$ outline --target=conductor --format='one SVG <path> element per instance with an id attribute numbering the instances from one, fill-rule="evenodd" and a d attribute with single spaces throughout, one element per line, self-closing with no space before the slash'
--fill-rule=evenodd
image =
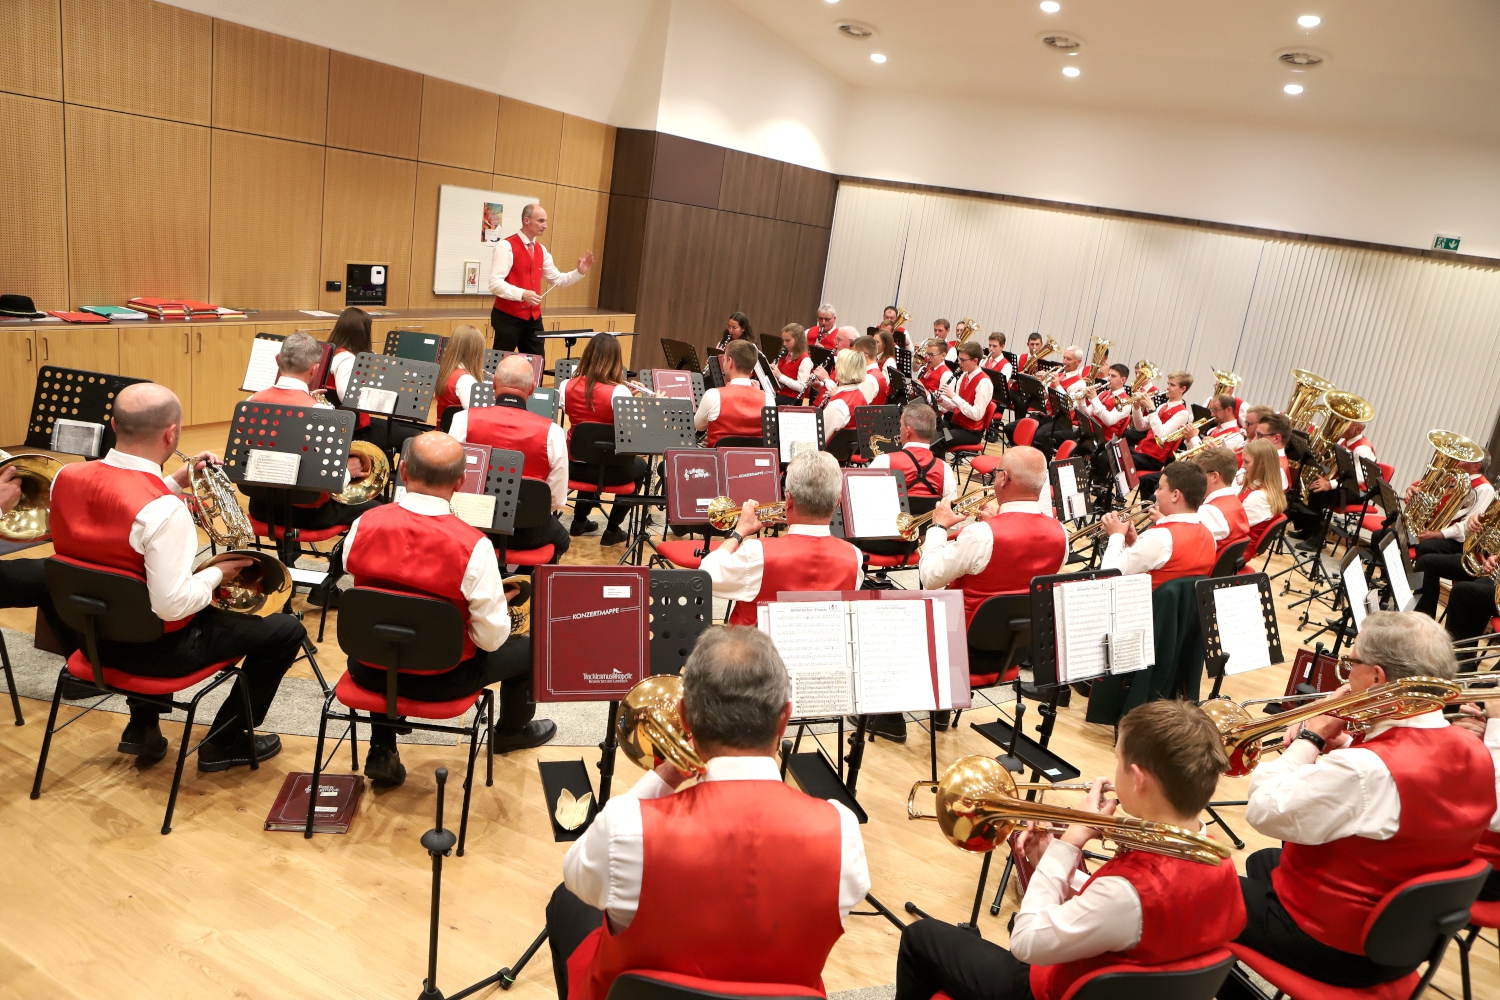
<path id="1" fill-rule="evenodd" d="M 488 287 L 495 295 L 491 317 L 495 349 L 544 356 L 543 345 L 538 335 L 544 330 L 541 318 L 541 280 L 545 277 L 552 287 L 566 287 L 582 279 L 594 264 L 595 256 L 591 249 L 578 260 L 577 269 L 566 274 L 559 272 L 549 251 L 537 241 L 547 228 L 549 215 L 540 204 L 530 203 L 521 210 L 521 226 L 518 232 L 495 244 Z"/>

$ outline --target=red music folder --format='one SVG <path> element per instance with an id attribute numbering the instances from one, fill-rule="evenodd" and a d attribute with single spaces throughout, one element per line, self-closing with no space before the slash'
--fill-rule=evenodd
<path id="1" fill-rule="evenodd" d="M 691 372 L 665 369 L 653 369 L 653 389 L 659 396 L 685 399 L 691 402 L 694 398 Z"/>
<path id="2" fill-rule="evenodd" d="M 466 460 L 464 481 L 457 491 L 472 494 L 485 493 L 490 455 L 490 446 L 471 444 L 464 444 L 462 448 Z"/>
<path id="3" fill-rule="evenodd" d="M 775 448 L 725 448 L 721 449 L 670 449 L 665 452 L 668 513 L 669 522 L 675 524 L 707 524 L 707 507 L 715 497 L 727 496 L 738 506 L 751 499 L 762 505 L 781 501 L 780 468 Z"/>
<path id="4" fill-rule="evenodd" d="M 722 493 L 741 505 L 748 500 L 755 500 L 758 504 L 775 503 L 781 500 L 780 462 L 776 448 L 719 448 L 722 459 L 720 466 Z"/>
<path id="5" fill-rule="evenodd" d="M 620 566 L 547 565 L 536 568 L 532 601 L 532 639 L 535 701 L 540 702 L 618 700 L 649 673 L 649 573 L 646 567 Z"/>
<path id="6" fill-rule="evenodd" d="M 47 314 L 69 323 L 83 324 L 98 323 L 108 323 L 109 321 L 106 317 L 86 312 L 73 312 L 57 310 L 48 310 Z"/>
<path id="7" fill-rule="evenodd" d="M 361 775 L 322 773 L 319 779 L 319 793 L 314 815 L 313 833 L 346 833 L 352 823 L 364 786 L 364 779 Z M 305 772 L 292 772 L 287 775 L 265 820 L 264 829 L 268 831 L 305 831 L 312 774 Z"/>

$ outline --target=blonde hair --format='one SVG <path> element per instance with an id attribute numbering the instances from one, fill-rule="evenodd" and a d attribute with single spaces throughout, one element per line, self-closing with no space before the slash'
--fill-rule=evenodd
<path id="1" fill-rule="evenodd" d="M 1276 449 L 1269 440 L 1257 439 L 1248 443 L 1244 450 L 1244 484 L 1252 489 L 1260 489 L 1265 492 L 1273 516 L 1284 513 L 1288 505 L 1281 484 L 1280 464 Z"/>
<path id="2" fill-rule="evenodd" d="M 838 352 L 835 366 L 838 385 L 861 384 L 867 375 L 868 360 L 864 354 L 858 351 L 846 348 Z"/>
<path id="3" fill-rule="evenodd" d="M 477 380 L 483 378 L 485 343 L 483 335 L 475 326 L 464 324 L 456 328 L 445 345 L 437 379 L 437 389 L 441 392 L 455 369 L 461 368 Z"/>

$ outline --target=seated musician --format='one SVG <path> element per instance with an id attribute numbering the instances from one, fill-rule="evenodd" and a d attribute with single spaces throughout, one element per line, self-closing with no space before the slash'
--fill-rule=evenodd
<path id="1" fill-rule="evenodd" d="M 1470 502 L 1450 526 L 1441 532 L 1424 532 L 1421 537 L 1426 539 L 1417 546 L 1413 569 L 1422 574 L 1422 585 L 1417 589 L 1418 599 L 1413 609 L 1436 618 L 1442 580 L 1451 581 L 1445 620 L 1454 638 L 1467 638 L 1483 633 L 1493 615 L 1495 582 L 1490 572 L 1475 578 L 1465 567 L 1462 540 L 1481 529 L 1483 516 L 1494 499 L 1494 489 L 1480 473 L 1470 473 L 1474 494 Z M 1458 463 L 1459 468 L 1467 470 L 1480 463 Z M 1438 538 L 1427 538 L 1436 533 Z"/>
<path id="2" fill-rule="evenodd" d="M 1238 464 L 1232 451 L 1228 447 L 1208 446 L 1191 460 L 1204 472 L 1206 480 L 1206 494 L 1199 510 L 1201 520 L 1215 538 L 1216 556 L 1231 546 L 1250 539 L 1250 526 L 1245 507 L 1239 498 L 1239 490 L 1234 484 Z"/>
<path id="3" fill-rule="evenodd" d="M 1332 470 L 1314 480 L 1304 499 L 1289 506 L 1288 517 L 1294 528 L 1292 536 L 1314 543 L 1310 547 L 1320 548 L 1322 543 L 1321 532 L 1324 522 L 1324 513 L 1332 508 L 1354 504 L 1364 487 L 1361 459 L 1376 460 L 1376 454 L 1365 432 L 1366 424 L 1355 422 L 1350 425 L 1338 443 L 1351 452 L 1356 472 L 1355 481 L 1341 483 Z"/>
<path id="4" fill-rule="evenodd" d="M 180 678 L 211 664 L 241 657 L 241 676 L 223 702 L 198 753 L 198 771 L 216 772 L 251 763 L 239 685 L 248 692 L 255 727 L 261 724 L 286 671 L 302 649 L 306 634 L 299 620 L 281 612 L 262 617 L 229 612 L 209 605 L 216 590 L 253 563 L 247 559 L 227 559 L 193 572 L 198 546 L 197 527 L 180 495 L 188 485 L 188 465 L 164 478 L 161 464 L 176 452 L 180 440 L 181 404 L 172 390 L 152 382 L 127 385 L 115 399 L 112 423 L 118 442 L 102 460 L 65 465 L 52 484 L 50 520 L 56 554 L 145 579 L 153 613 L 163 621 L 164 632 L 158 639 L 143 643 L 100 641 L 100 653 L 105 665 L 148 676 Z M 169 743 L 159 728 L 159 706 L 127 698 L 131 716 L 117 749 L 151 762 L 164 756 Z M 255 752 L 262 763 L 282 749 L 277 734 L 256 736 Z M 69 649 L 82 646 L 82 637 L 68 630 L 58 636 Z M 190 459 L 197 467 L 219 459 L 205 451 Z"/>
<path id="5" fill-rule="evenodd" d="M 46 559 L 0 559 L 0 608 L 41 608 L 56 634 L 59 626 L 46 584 L 44 567 Z M 8 465 L 0 473 L 0 517 L 11 512 L 19 503 L 23 494 L 22 480 L 16 468 Z M 6 453 L 0 450 L 0 458 L 6 457 Z"/>
<path id="6" fill-rule="evenodd" d="M 1126 386 L 1130 373 L 1128 366 L 1116 363 L 1103 370 L 1107 384 L 1106 388 L 1099 390 L 1090 385 L 1083 388 L 1081 405 L 1085 412 L 1100 425 L 1106 442 L 1119 438 L 1129 424 L 1133 412 L 1127 403 L 1129 395 Z"/>
<path id="7" fill-rule="evenodd" d="M 729 982 L 788 984 L 823 993 L 821 971 L 849 913 L 869 892 L 870 882 L 858 819 L 840 804 L 798 792 L 781 780 L 776 755 L 792 709 L 787 669 L 768 636 L 753 628 L 712 628 L 699 638 L 682 671 L 681 723 L 708 772 L 689 788 L 680 788 L 686 776 L 665 762 L 607 803 L 563 859 L 563 880 L 547 906 L 547 924 L 558 996 L 578 1000 L 605 1000 L 616 976 L 630 970 L 681 974 Z"/>
<path id="8" fill-rule="evenodd" d="M 763 389 L 753 376 L 760 355 L 754 344 L 742 341 L 730 343 L 719 360 L 726 383 L 723 387 L 708 388 L 703 394 L 694 418 L 695 429 L 707 432 L 706 443 L 711 448 L 723 437 L 747 437 L 759 439 L 763 437 L 762 408 L 775 405 L 775 396 Z"/>
<path id="9" fill-rule="evenodd" d="M 1034 443 L 1047 455 L 1052 455 L 1064 440 L 1077 439 L 1072 410 L 1049 398 L 1049 404 L 1055 409 L 1050 419 L 1043 422 L 1038 429 Z M 1069 397 L 1076 406 L 1089 388 L 1089 382 L 1084 373 L 1082 348 L 1070 346 L 1063 351 L 1063 366 L 1053 382 L 1055 389 Z"/>
<path id="10" fill-rule="evenodd" d="M 995 501 L 980 514 L 980 519 L 964 527 L 951 542 L 947 530 L 963 523 L 965 518 L 953 512 L 948 499 L 939 504 L 927 533 L 918 568 L 923 589 L 961 589 L 969 622 L 986 599 L 999 594 L 1027 592 L 1033 577 L 1060 572 L 1068 553 L 1067 531 L 1038 500 L 1049 479 L 1046 460 L 1040 451 L 1028 446 L 1014 446 L 1005 452 L 995 473 Z"/>
<path id="11" fill-rule="evenodd" d="M 785 355 L 776 361 L 774 373 L 778 383 L 776 404 L 792 406 L 799 405 L 812 379 L 813 363 L 808 349 L 807 332 L 800 324 L 792 323 L 782 328 L 781 335 Z"/>
<path id="12" fill-rule="evenodd" d="M 867 368 L 867 358 L 855 350 L 841 350 L 835 358 L 835 370 L 837 377 L 823 411 L 824 444 L 830 441 L 838 432 L 854 425 L 853 412 L 857 407 L 869 405 L 869 385 L 871 381 Z"/>
<path id="13" fill-rule="evenodd" d="M 1447 722 L 1440 708 L 1406 718 L 1376 722 L 1365 736 L 1350 739 L 1343 720 L 1326 714 L 1287 729 L 1284 754 L 1263 759 L 1250 778 L 1245 818 L 1260 834 L 1285 841 L 1284 847 L 1259 850 L 1247 859 L 1241 886 L 1249 921 L 1237 941 L 1314 980 L 1354 990 L 1400 979 L 1416 967 L 1385 965 L 1364 954 L 1363 929 L 1381 897 L 1405 880 L 1466 865 L 1496 814 L 1496 756 L 1500 754 Z M 1330 697 L 1409 677 L 1454 677 L 1455 663 L 1450 637 L 1432 619 L 1418 613 L 1376 612 L 1367 616 L 1351 649 L 1349 683 Z M 1232 998 L 1253 996 L 1233 974 L 1217 995 Z"/>
<path id="14" fill-rule="evenodd" d="M 1149 430 L 1144 427 L 1137 427 L 1133 420 L 1132 425 L 1125 430 L 1122 435 L 1133 449 L 1143 440 L 1149 436 Z M 1158 394 L 1159 390 L 1152 379 L 1141 383 L 1137 388 L 1138 393 L 1149 397 Z M 1132 375 L 1137 378 L 1140 374 L 1140 369 L 1145 360 L 1137 361 L 1133 368 Z M 1133 377 L 1130 383 L 1134 384 Z"/>
<path id="15" fill-rule="evenodd" d="M 624 368 L 618 340 L 613 334 L 600 332 L 594 335 L 585 346 L 579 365 L 572 377 L 563 381 L 562 394 L 569 424 L 568 439 L 571 456 L 573 431 L 585 424 L 614 425 L 614 400 L 631 397 L 631 390 L 623 384 Z M 647 469 L 646 460 L 640 456 L 631 456 L 628 465 L 612 466 L 607 473 L 605 486 L 635 483 L 638 491 L 643 490 Z M 599 492 L 581 492 L 575 500 L 574 514 L 569 533 L 573 536 L 583 535 L 599 527 L 587 517 L 599 500 Z M 622 544 L 627 537 L 621 527 L 631 508 L 617 501 L 613 503 L 605 530 L 600 539 L 602 546 Z M 570 461 L 568 477 L 574 481 L 595 483 L 600 473 L 599 464 Z"/>
<path id="16" fill-rule="evenodd" d="M 988 335 L 988 352 L 980 365 L 983 369 L 1000 372 L 1002 378 L 1009 380 L 1013 374 L 1013 367 L 1009 359 L 1004 353 L 1006 338 L 1004 333 L 996 331 Z"/>
<path id="17" fill-rule="evenodd" d="M 888 386 L 894 374 L 899 372 L 894 335 L 889 329 L 879 329 L 874 336 L 878 343 L 879 348 L 876 361 L 880 368 L 880 372 Z M 896 403 L 905 401 L 891 398 L 887 402 Z"/>
<path id="18" fill-rule="evenodd" d="M 750 322 L 746 314 L 737 311 L 731 314 L 726 322 L 726 326 L 716 347 L 721 351 L 731 342 L 738 340 L 742 340 L 755 343 L 756 339 Z"/>
<path id="19" fill-rule="evenodd" d="M 926 341 L 922 348 L 922 364 L 914 374 L 914 378 L 925 394 L 927 403 L 935 406 L 942 388 L 954 380 L 953 373 L 944 360 L 947 350 L 945 342 L 937 338 Z"/>
<path id="20" fill-rule="evenodd" d="M 868 382 L 873 383 L 874 390 L 873 395 L 869 395 L 869 405 L 884 405 L 889 400 L 889 380 L 880 362 L 881 344 L 875 337 L 865 336 L 856 338 L 852 348 L 866 359 L 866 375 Z"/>
<path id="21" fill-rule="evenodd" d="M 1040 357 L 1043 346 L 1043 336 L 1038 332 L 1032 332 L 1027 339 L 1027 351 L 1022 353 L 1018 358 L 1017 369 L 1021 371 L 1025 370 L 1031 359 Z"/>
<path id="22" fill-rule="evenodd" d="M 1251 440 L 1261 440 L 1268 443 L 1274 448 L 1277 462 L 1280 468 L 1281 487 L 1284 494 L 1290 490 L 1291 484 L 1288 461 L 1285 450 L 1286 444 L 1291 435 L 1290 421 L 1282 414 L 1269 410 L 1259 413 L 1259 419 L 1254 425 L 1255 431 Z M 1244 479 L 1244 470 L 1242 466 L 1240 479 Z"/>
<path id="23" fill-rule="evenodd" d="M 882 319 L 882 325 L 888 325 L 894 335 L 898 335 L 905 336 L 906 332 L 905 326 L 898 326 L 899 314 L 899 310 L 895 305 L 889 305 L 883 310 Z"/>
<path id="24" fill-rule="evenodd" d="M 334 348 L 322 390 L 336 393 L 339 404 L 348 407 L 354 403 L 347 398 L 358 354 L 373 353 L 370 316 L 361 309 L 351 306 L 341 312 L 327 340 Z M 391 448 L 398 449 L 408 439 L 422 432 L 422 427 L 359 411 L 356 415 L 355 439 L 388 441 Z M 374 425 L 377 421 L 382 425 L 377 432 Z"/>
<path id="25" fill-rule="evenodd" d="M 1500 769 L 1500 701 L 1491 698 L 1482 704 L 1465 704 L 1460 707 L 1460 714 L 1452 720 L 1455 726 L 1468 729 L 1481 739 Z M 1491 863 L 1492 869 L 1478 896 L 1479 901 L 1500 901 L 1500 808 L 1496 815 L 1481 837 L 1476 852 L 1476 858 Z M 1459 671 L 1465 669 L 1460 661 Z"/>
<path id="26" fill-rule="evenodd" d="M 1169 462 L 1181 443 L 1181 439 L 1163 441 L 1181 432 L 1193 422 L 1191 410 L 1182 399 L 1193 383 L 1191 372 L 1179 371 L 1169 375 L 1166 389 L 1168 401 L 1158 409 L 1149 394 L 1143 393 L 1134 400 L 1133 427 L 1145 433 L 1143 437 L 1133 448 L 1133 461 L 1139 473 L 1139 489 L 1141 498 L 1150 501 L 1156 492 L 1158 477 L 1154 474 Z"/>
<path id="27" fill-rule="evenodd" d="M 469 408 L 471 389 L 485 376 L 483 371 L 485 347 L 484 335 L 474 326 L 466 324 L 456 328 L 444 348 L 437 380 L 438 392 L 436 402 L 438 428 L 447 430 L 455 413 Z"/>
<path id="28" fill-rule="evenodd" d="M 1189 448 L 1195 448 L 1210 440 L 1216 442 L 1233 453 L 1237 453 L 1242 450 L 1246 441 L 1245 433 L 1238 420 L 1235 397 L 1225 394 L 1221 394 L 1210 398 L 1206 406 L 1216 423 L 1205 433 L 1200 434 L 1195 423 L 1191 426 L 1186 439 Z"/>
<path id="29" fill-rule="evenodd" d="M 813 401 L 814 405 L 823 405 L 832 393 L 838 391 L 838 384 L 835 379 L 836 372 L 831 372 L 821 365 L 813 371 L 813 383 L 816 388 Z M 840 327 L 836 332 L 830 349 L 836 353 L 853 348 L 858 332 L 852 327 Z M 878 387 L 874 379 L 870 378 L 865 387 L 865 397 L 867 401 L 873 399 Z"/>
<path id="30" fill-rule="evenodd" d="M 1488 463 L 1488 453 L 1481 460 L 1473 462 L 1455 462 L 1455 468 L 1468 476 L 1471 493 L 1466 502 L 1453 517 L 1452 522 L 1443 529 L 1424 531 L 1417 536 L 1416 557 L 1420 558 L 1426 555 L 1451 555 L 1461 552 L 1469 531 L 1470 519 L 1485 512 L 1495 497 L 1495 488 L 1484 475 L 1484 469 Z M 1407 489 L 1404 499 L 1409 502 L 1417 491 L 1419 483 L 1414 483 Z"/>
<path id="31" fill-rule="evenodd" d="M 824 303 L 817 309 L 815 326 L 807 330 L 808 342 L 833 351 L 838 328 L 836 310 L 830 303 Z"/>
<path id="32" fill-rule="evenodd" d="M 802 452 L 787 465 L 785 485 L 787 534 L 775 538 L 754 538 L 763 525 L 755 514 L 755 501 L 746 501 L 737 525 L 723 545 L 704 556 L 699 567 L 711 576 L 714 596 L 736 602 L 726 621 L 729 625 L 757 625 L 757 601 L 773 601 L 780 591 L 849 591 L 859 589 L 863 580 L 861 555 L 851 543 L 831 536 L 829 522 L 841 499 L 843 480 L 840 467 L 830 454 L 821 452 Z"/>
<path id="33" fill-rule="evenodd" d="M 875 456 L 867 468 L 874 469 L 892 468 L 901 470 L 905 478 L 908 497 L 922 497 L 952 500 L 957 494 L 957 483 L 951 467 L 931 454 L 931 442 L 936 432 L 937 417 L 934 409 L 923 402 L 907 404 L 902 411 L 900 419 L 900 449 Z"/>
<path id="34" fill-rule="evenodd" d="M 508 539 L 508 548 L 528 550 L 550 545 L 554 547 L 553 563 L 558 563 L 570 544 L 569 530 L 560 524 L 559 513 L 566 509 L 569 471 L 569 458 L 565 433 L 562 427 L 548 418 L 527 409 L 527 399 L 535 388 L 534 371 L 530 360 L 524 355 L 514 354 L 501 359 L 493 377 L 496 405 L 465 410 L 455 414 L 449 433 L 458 442 L 518 451 L 523 455 L 522 478 L 547 483 L 552 514 L 541 527 L 516 530 Z"/>
<path id="35" fill-rule="evenodd" d="M 1208 576 L 1216 560 L 1215 539 L 1197 512 L 1205 497 L 1207 482 L 1203 470 L 1190 462 L 1170 462 L 1161 472 L 1152 527 L 1137 535 L 1133 524 L 1114 513 L 1106 514 L 1102 519 L 1109 538 L 1101 563 L 1103 569 L 1119 569 L 1122 574 L 1151 573 L 1153 589 L 1177 577 Z"/>
<path id="36" fill-rule="evenodd" d="M 1286 510 L 1286 499 L 1280 483 L 1281 473 L 1278 456 L 1273 443 L 1265 440 L 1250 440 L 1243 451 L 1243 465 L 1236 474 L 1237 495 L 1244 509 L 1252 543 L 1246 550 L 1247 559 L 1259 552 L 1262 538 L 1274 519 Z"/>
<path id="37" fill-rule="evenodd" d="M 955 360 L 951 354 L 956 345 L 957 341 L 949 321 L 943 317 L 933 321 L 932 339 L 942 340 L 944 344 L 945 357 L 949 360 Z"/>
<path id="38" fill-rule="evenodd" d="M 350 529 L 346 542 L 346 566 L 356 585 L 442 599 L 460 609 L 465 623 L 463 657 L 452 669 L 432 674 L 400 674 L 396 685 L 399 697 L 438 702 L 462 698 L 492 684 L 501 684 L 499 717 L 492 735 L 494 752 L 501 753 L 543 745 L 557 732 L 553 721 L 533 719 L 531 642 L 528 635 L 511 636 L 507 600 L 492 543 L 482 532 L 450 513 L 450 499 L 465 477 L 466 459 L 460 444 L 448 434 L 435 430 L 412 440 L 400 469 L 406 492 L 401 500 L 362 516 Z M 397 728 L 377 726 L 370 728 L 370 745 L 363 772 L 378 787 L 400 786 L 407 774 L 396 747 Z M 349 658 L 347 667 L 355 683 L 370 691 L 386 691 L 386 671 Z"/>
<path id="39" fill-rule="evenodd" d="M 923 918 L 902 930 L 896 969 L 896 1000 L 927 1000 L 940 991 L 957 1000 L 1060 1000 L 1079 977 L 1105 965 L 1162 965 L 1189 959 L 1224 946 L 1244 927 L 1246 919 L 1232 859 L 1214 865 L 1123 847 L 1087 880 L 1077 869 L 1082 850 L 1100 831 L 1075 823 L 1059 837 L 1040 831 L 1023 832 L 1020 846 L 1036 867 L 1014 919 L 1009 950 L 949 923 Z M 1213 795 L 1227 759 L 1217 729 L 1199 707 L 1178 700 L 1158 700 L 1133 709 L 1121 719 L 1115 747 L 1116 766 L 1112 786 L 1100 777 L 1078 808 L 1111 816 L 1121 807 L 1133 817 L 1202 832 L 1199 817 Z M 1106 789 L 1114 790 L 1117 800 L 1102 800 Z"/>
<path id="40" fill-rule="evenodd" d="M 956 445 L 981 444 L 987 426 L 986 411 L 993 398 L 993 384 L 989 376 L 979 369 L 984 347 L 972 341 L 958 345 L 959 375 L 939 390 L 936 404 L 938 409 L 945 414 L 944 427 L 933 445 L 933 453 L 945 458 L 949 449 Z"/>

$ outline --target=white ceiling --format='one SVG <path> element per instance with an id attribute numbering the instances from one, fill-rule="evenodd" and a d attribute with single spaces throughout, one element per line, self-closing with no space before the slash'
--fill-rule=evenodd
<path id="1" fill-rule="evenodd" d="M 1080 109 L 1132 110 L 1267 121 L 1281 124 L 1439 134 L 1488 142 L 1500 139 L 1500 1 L 1486 0 L 1063 0 L 1060 13 L 1047 14 L 1032 0 L 730 0 L 840 79 L 858 88 L 1060 105 Z M 1276 53 L 1290 47 L 1313 49 L 1327 55 L 1323 65 L 1297 74 L 1276 60 Z M 1039 37 L 1051 31 L 1076 35 L 1086 43 L 1072 58 L 1044 46 Z M 841 19 L 866 22 L 878 30 L 871 40 L 853 41 L 834 29 Z M 1319 14 L 1323 24 L 1306 30 L 1296 23 L 1300 14 Z M 1300 97 L 1286 96 L 1281 87 L 1294 82 L 1306 86 Z M 888 62 L 878 66 L 867 58 L 874 50 L 887 54 Z M 1083 71 L 1071 80 L 1060 72 L 1070 62 Z M 734 39 L 725 39 L 724 58 L 732 58 Z"/>

